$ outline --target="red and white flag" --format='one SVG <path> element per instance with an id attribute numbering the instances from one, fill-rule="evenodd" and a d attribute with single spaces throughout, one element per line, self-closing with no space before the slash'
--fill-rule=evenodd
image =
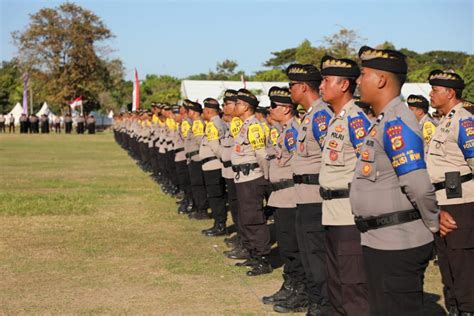
<path id="1" fill-rule="evenodd" d="M 135 70 L 135 79 L 133 89 L 132 112 L 133 111 L 137 111 L 139 108 L 140 96 L 140 92 L 138 74 L 136 68 Z"/>
<path id="2" fill-rule="evenodd" d="M 77 106 L 81 106 L 82 108 L 82 97 L 79 97 L 75 99 L 70 105 L 71 109 L 74 110 Z"/>

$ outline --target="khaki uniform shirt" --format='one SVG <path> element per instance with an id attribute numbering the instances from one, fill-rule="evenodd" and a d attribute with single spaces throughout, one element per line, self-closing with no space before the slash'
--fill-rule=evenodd
<path id="1" fill-rule="evenodd" d="M 461 176 L 471 173 L 472 175 L 474 168 L 474 122 L 473 115 L 465 109 L 460 102 L 441 121 L 432 139 L 428 149 L 427 160 L 428 170 L 432 184 L 445 181 L 445 172 L 459 171 Z M 462 198 L 457 198 L 447 199 L 445 189 L 436 191 L 436 196 L 439 204 L 444 205 L 461 204 L 474 202 L 474 181 L 473 180 L 462 183 Z"/>
<path id="2" fill-rule="evenodd" d="M 221 118 L 217 114 L 209 120 L 211 121 L 205 123 L 205 130 L 204 135 L 201 142 L 199 150 L 199 156 L 203 159 L 213 157 L 218 158 L 207 162 L 203 164 L 202 169 L 205 171 L 211 170 L 222 169 L 223 166 L 220 160 L 221 156 L 220 147 L 220 143 L 224 136 L 226 131 L 226 127 L 224 123 Z"/>
<path id="3" fill-rule="evenodd" d="M 231 156 L 231 160 L 233 165 L 258 163 L 259 167 L 256 168 L 250 171 L 249 175 L 244 175 L 242 172 L 236 173 L 234 179 L 235 183 L 241 183 L 257 179 L 263 177 L 268 178 L 268 163 L 266 159 L 265 144 L 265 136 L 263 127 L 253 114 L 245 120 L 242 125 L 239 134 L 235 137 L 235 142 Z"/>
<path id="4" fill-rule="evenodd" d="M 293 117 L 282 126 L 283 130 L 280 134 L 277 140 L 277 144 L 275 147 L 275 152 L 276 158 L 270 161 L 269 174 L 269 179 L 270 183 L 276 183 L 287 180 L 292 180 L 293 176 L 293 172 L 291 168 L 291 161 L 296 151 L 299 125 L 298 121 Z M 291 187 L 279 190 L 273 191 L 270 196 L 267 205 L 280 208 L 296 208 L 297 206 L 295 187 Z"/>
<path id="5" fill-rule="evenodd" d="M 425 115 L 419 122 L 420 127 L 421 131 L 424 141 L 425 149 L 425 154 L 427 151 L 427 149 L 439 123 L 438 121 L 432 118 L 429 114 L 425 114 Z"/>
<path id="6" fill-rule="evenodd" d="M 333 190 L 348 189 L 353 177 L 357 158 L 360 153 L 360 148 L 371 124 L 369 120 L 361 109 L 351 100 L 342 108 L 341 112 L 333 117 L 330 122 L 325 140 L 322 156 L 322 161 L 320 173 L 320 183 L 323 188 Z M 354 218 L 351 208 L 349 198 L 338 198 L 340 199 L 323 200 L 322 224 L 335 226 L 350 225 L 354 225 Z"/>
<path id="7" fill-rule="evenodd" d="M 362 245 L 381 250 L 397 250 L 408 249 L 421 246 L 433 241 L 433 233 L 439 230 L 439 214 L 434 191 L 429 179 L 424 158 L 423 143 L 418 123 L 415 116 L 402 101 L 400 97 L 396 97 L 386 105 L 383 111 L 371 127 L 362 147 L 350 189 L 350 200 L 353 213 L 364 218 L 413 209 L 415 204 L 423 219 L 421 219 L 397 225 L 370 230 L 361 234 L 361 241 Z"/>
<path id="8" fill-rule="evenodd" d="M 221 162 L 227 162 L 231 161 L 231 157 L 233 149 L 235 142 L 235 138 L 239 133 L 241 127 L 243 123 L 239 117 L 233 117 L 230 123 L 226 122 L 227 127 L 224 136 L 221 141 Z M 231 167 L 226 167 L 222 166 L 222 176 L 227 179 L 234 179 L 235 174 Z"/>
<path id="9" fill-rule="evenodd" d="M 322 102 L 322 98 L 314 101 L 312 106 L 303 117 L 298 132 L 298 136 L 296 154 L 292 161 L 292 167 L 293 173 L 297 175 L 306 174 L 319 174 L 321 163 L 321 154 L 322 148 L 327 131 L 327 127 L 332 116 L 332 112 L 326 103 Z M 323 202 L 319 193 L 319 185 L 299 184 L 295 184 L 298 204 L 319 203 Z"/>

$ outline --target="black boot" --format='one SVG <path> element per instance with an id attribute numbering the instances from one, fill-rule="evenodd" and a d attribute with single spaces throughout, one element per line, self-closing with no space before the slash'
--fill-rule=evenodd
<path id="1" fill-rule="evenodd" d="M 187 211 L 187 202 L 186 200 L 182 200 L 178 208 L 178 213 L 181 214 L 185 214 Z"/>
<path id="2" fill-rule="evenodd" d="M 263 256 L 259 256 L 258 258 L 257 256 L 257 264 L 253 266 L 252 270 L 246 272 L 247 276 L 256 276 L 264 274 L 271 273 L 273 270 L 270 263 L 268 262 L 267 258 Z"/>
<path id="3" fill-rule="evenodd" d="M 242 262 L 237 262 L 235 265 L 235 266 L 240 267 L 253 267 L 257 265 L 259 263 L 258 258 L 252 257 Z"/>
<path id="4" fill-rule="evenodd" d="M 201 231 L 202 234 L 207 235 L 207 233 L 213 231 L 216 227 L 218 225 L 215 221 L 213 225 L 211 228 L 205 229 Z"/>
<path id="5" fill-rule="evenodd" d="M 266 296 L 262 298 L 262 302 L 265 304 L 277 304 L 282 302 L 286 300 L 291 296 L 293 288 L 293 285 L 290 278 L 288 274 L 283 274 L 283 277 L 284 281 L 281 287 L 277 292 L 270 296 Z"/>
<path id="6" fill-rule="evenodd" d="M 248 250 L 240 246 L 239 246 L 225 253 L 226 257 L 232 259 L 241 260 L 246 259 L 244 260 L 250 259 L 250 254 Z"/>
<path id="7" fill-rule="evenodd" d="M 228 231 L 225 223 L 219 223 L 214 226 L 214 228 L 204 234 L 207 236 L 210 237 L 216 237 L 221 236 L 228 235 Z"/>
<path id="8" fill-rule="evenodd" d="M 329 316 L 332 314 L 324 313 L 318 304 L 314 303 L 310 303 L 308 309 L 306 316 Z"/>
<path id="9" fill-rule="evenodd" d="M 307 312 L 309 304 L 308 295 L 307 296 L 305 285 L 300 283 L 301 284 L 294 285 L 293 289 L 292 294 L 287 300 L 280 303 L 274 305 L 274 312 L 284 313 Z"/>
<path id="10" fill-rule="evenodd" d="M 190 219 L 201 220 L 206 220 L 210 219 L 210 217 L 206 210 L 199 210 L 196 212 L 190 213 L 189 216 Z"/>
<path id="11" fill-rule="evenodd" d="M 229 238 L 225 238 L 224 241 L 224 242 L 228 247 L 233 248 L 234 248 L 241 243 L 241 238 L 239 234 L 238 233 L 233 236 Z"/>

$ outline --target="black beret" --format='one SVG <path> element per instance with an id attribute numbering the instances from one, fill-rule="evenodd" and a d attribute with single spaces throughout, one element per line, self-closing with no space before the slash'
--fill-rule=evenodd
<path id="1" fill-rule="evenodd" d="M 254 107 L 257 107 L 259 103 L 255 95 L 254 95 L 249 91 L 246 89 L 239 89 L 237 95 L 237 99 L 239 99 L 249 104 Z"/>
<path id="2" fill-rule="evenodd" d="M 398 51 L 392 50 L 374 49 L 367 46 L 363 46 L 359 51 L 359 58 L 361 59 L 361 63 L 362 67 L 371 68 L 381 70 L 398 74 L 407 74 L 408 68 L 405 55 Z"/>
<path id="3" fill-rule="evenodd" d="M 407 102 L 408 106 L 420 108 L 427 112 L 429 108 L 429 102 L 424 96 L 420 95 L 412 95 L 414 94 L 408 96 Z"/>
<path id="4" fill-rule="evenodd" d="M 435 70 L 431 71 L 428 78 L 430 85 L 435 86 L 441 86 L 456 89 L 462 89 L 465 87 L 464 80 L 457 74 L 453 72 L 449 72 L 440 70 Z"/>
<path id="5" fill-rule="evenodd" d="M 202 107 L 200 103 L 191 101 L 191 104 L 187 106 L 188 110 L 191 110 L 197 112 L 202 113 L 203 111 Z"/>
<path id="6" fill-rule="evenodd" d="M 171 110 L 171 105 L 169 104 L 163 104 L 163 110 L 168 111 L 166 110 Z"/>
<path id="7" fill-rule="evenodd" d="M 265 107 L 257 106 L 255 110 L 256 113 L 260 113 L 266 115 L 267 115 L 267 108 Z"/>
<path id="8" fill-rule="evenodd" d="M 321 81 L 322 79 L 321 75 L 318 69 L 314 65 L 308 64 L 290 64 L 286 70 L 286 73 L 289 79 L 295 81 L 305 81 L 303 82 L 312 81 Z"/>
<path id="9" fill-rule="evenodd" d="M 186 100 L 183 100 L 182 104 L 186 109 L 187 107 L 192 105 L 192 101 L 188 99 L 184 99 Z"/>
<path id="10" fill-rule="evenodd" d="M 223 98 L 224 102 L 229 101 L 233 101 L 234 103 L 237 99 L 237 95 L 239 93 L 235 90 L 231 89 L 227 89 L 224 93 L 224 97 Z"/>
<path id="11" fill-rule="evenodd" d="M 328 55 L 326 55 L 322 58 L 320 67 L 322 76 L 337 76 L 353 78 L 357 78 L 360 74 L 360 70 L 356 62 L 352 60 L 348 59 L 338 59 Z"/>
<path id="12" fill-rule="evenodd" d="M 203 101 L 204 107 L 211 108 L 217 110 L 221 109 L 220 108 L 220 105 L 218 101 L 216 99 L 212 98 L 207 98 Z"/>
<path id="13" fill-rule="evenodd" d="M 291 93 L 289 89 L 287 88 L 281 88 L 276 86 L 272 86 L 274 87 L 271 87 L 268 93 L 269 98 L 271 102 L 273 102 L 287 104 L 293 105 L 293 102 L 291 98 Z"/>
<path id="14" fill-rule="evenodd" d="M 180 106 L 176 105 L 174 105 L 171 107 L 172 113 L 177 114 L 178 114 L 180 110 Z"/>

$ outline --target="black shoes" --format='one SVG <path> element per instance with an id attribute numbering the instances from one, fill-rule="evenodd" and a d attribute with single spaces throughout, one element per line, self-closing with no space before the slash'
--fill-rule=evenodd
<path id="1" fill-rule="evenodd" d="M 257 276 L 259 275 L 271 273 L 273 270 L 270 263 L 268 261 L 266 257 L 260 256 L 256 258 L 256 263 L 252 268 L 252 270 L 246 272 L 247 276 Z"/>
<path id="2" fill-rule="evenodd" d="M 310 303 L 306 316 L 328 316 L 331 314 L 324 313 L 321 309 L 319 305 L 315 303 Z"/>
<path id="3" fill-rule="evenodd" d="M 235 264 L 235 266 L 240 267 L 253 267 L 258 264 L 258 262 L 257 258 L 253 257 L 250 258 L 242 262 L 239 262 Z"/>
<path id="4" fill-rule="evenodd" d="M 227 258 L 239 260 L 245 260 L 250 259 L 250 254 L 248 250 L 240 246 L 229 251 L 225 251 L 224 254 L 225 254 Z"/>
<path id="5" fill-rule="evenodd" d="M 205 220 L 210 219 L 210 217 L 206 210 L 200 210 L 195 212 L 189 213 L 188 217 L 191 219 L 200 220 Z"/>
<path id="6" fill-rule="evenodd" d="M 285 274 L 283 274 L 284 281 L 281 287 L 277 292 L 270 296 L 266 296 L 262 298 L 262 302 L 267 305 L 272 304 L 277 304 L 287 300 L 291 295 L 293 290 L 293 285 L 289 276 Z"/>
<path id="7" fill-rule="evenodd" d="M 309 306 L 309 302 L 308 298 L 304 284 L 298 284 L 293 287 L 292 293 L 288 299 L 280 303 L 274 305 L 274 312 L 284 313 L 307 312 Z"/>
<path id="8" fill-rule="evenodd" d="M 202 231 L 202 233 L 206 236 L 210 237 L 214 237 L 228 235 L 228 231 L 224 222 L 220 224 L 216 223 L 212 228 L 205 230 Z"/>
<path id="9" fill-rule="evenodd" d="M 235 235 L 229 238 L 225 238 L 224 241 L 224 242 L 228 247 L 233 248 L 237 247 L 241 242 L 241 238 L 239 234 L 235 234 Z"/>

